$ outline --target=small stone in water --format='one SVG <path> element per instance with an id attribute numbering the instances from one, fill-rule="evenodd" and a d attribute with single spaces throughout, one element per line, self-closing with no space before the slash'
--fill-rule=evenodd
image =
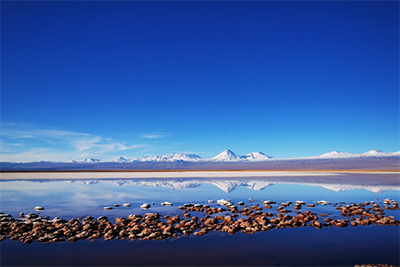
<path id="1" fill-rule="evenodd" d="M 223 199 L 219 199 L 221 200 L 217 200 L 217 204 L 224 205 L 226 205 L 232 202 L 229 200 Z"/>
<path id="2" fill-rule="evenodd" d="M 148 203 L 145 203 L 141 205 L 140 208 L 144 209 L 148 209 L 152 206 Z"/>
<path id="3" fill-rule="evenodd" d="M 37 205 L 34 209 L 37 211 L 45 210 L 44 209 L 44 207 L 38 206 Z"/>
<path id="4" fill-rule="evenodd" d="M 129 203 L 124 203 L 123 206 L 126 207 L 130 207 L 132 205 Z"/>
<path id="5" fill-rule="evenodd" d="M 114 208 L 110 207 L 103 207 L 103 210 L 112 210 Z"/>
<path id="6" fill-rule="evenodd" d="M 267 205 L 271 204 L 275 204 L 275 201 L 268 200 L 267 200 L 260 201 L 264 204 Z"/>
<path id="7" fill-rule="evenodd" d="M 117 204 L 114 204 L 114 207 L 119 207 L 121 205 Z"/>
<path id="8" fill-rule="evenodd" d="M 317 204 L 326 205 L 330 203 L 324 200 L 319 200 L 321 201 L 315 201 L 313 202 Z"/>

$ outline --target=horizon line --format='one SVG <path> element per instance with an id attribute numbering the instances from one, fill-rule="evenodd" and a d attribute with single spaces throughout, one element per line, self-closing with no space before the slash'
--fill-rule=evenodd
<path id="1" fill-rule="evenodd" d="M 146 169 L 138 170 L 121 170 L 115 169 L 117 170 L 0 170 L 0 173 L 58 173 L 69 172 L 73 173 L 86 172 L 123 172 L 166 172 L 327 172 L 346 173 L 350 172 L 353 173 L 369 173 L 367 172 L 375 173 L 379 172 L 392 173 L 400 173 L 400 169 L 338 169 L 283 169 L 248 169 L 250 170 L 244 169 L 233 170 L 225 169 L 221 170 L 215 169 L 199 170 L 201 169 L 191 170 L 183 170 L 179 169 L 169 170 L 150 170 Z"/>

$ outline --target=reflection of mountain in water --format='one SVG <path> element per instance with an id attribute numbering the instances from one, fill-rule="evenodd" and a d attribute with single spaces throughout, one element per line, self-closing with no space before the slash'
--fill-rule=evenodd
<path id="1" fill-rule="evenodd" d="M 320 183 L 316 182 L 315 180 L 307 182 L 290 181 L 288 180 L 283 181 L 272 179 L 222 179 L 200 178 L 179 178 L 175 179 L 99 179 L 63 180 L 72 183 L 81 183 L 87 185 L 91 185 L 101 183 L 111 183 L 115 185 L 122 186 L 129 184 L 144 187 L 162 187 L 174 190 L 180 190 L 190 188 L 195 188 L 205 184 L 210 184 L 217 187 L 223 191 L 229 193 L 240 187 L 244 187 L 254 190 L 262 190 L 272 185 L 285 184 L 289 184 L 315 186 L 323 187 L 323 188 L 337 192 L 362 189 L 377 193 L 381 193 L 387 190 L 396 190 L 400 191 L 400 186 L 398 183 L 381 185 L 375 184 L 338 184 L 330 182 Z M 28 181 L 41 183 L 46 182 L 53 182 L 56 180 L 44 180 L 41 179 L 37 180 L 30 180 Z"/>
<path id="2" fill-rule="evenodd" d="M 354 190 L 364 189 L 375 193 L 382 193 L 386 191 L 387 190 L 399 190 L 400 192 L 400 186 L 366 186 L 348 185 L 321 185 L 323 188 L 337 192 L 347 191 Z"/>
<path id="3" fill-rule="evenodd" d="M 100 182 L 99 180 L 90 180 L 88 181 L 82 181 L 82 183 L 87 185 L 96 184 Z"/>
<path id="4" fill-rule="evenodd" d="M 139 186 L 154 187 L 164 187 L 177 190 L 188 188 L 194 188 L 204 184 L 211 184 L 217 187 L 223 191 L 229 193 L 240 187 L 249 188 L 253 190 L 262 190 L 270 186 L 280 184 L 292 184 L 314 186 L 318 186 L 337 192 L 364 189 L 376 193 L 381 193 L 387 190 L 396 190 L 400 191 L 400 185 L 357 185 L 347 184 L 313 183 L 284 182 L 259 179 L 255 180 L 246 180 L 242 179 L 238 180 L 230 179 L 173 179 L 166 181 L 164 180 L 151 179 L 142 181 L 130 180 L 121 180 L 119 184 L 122 185 L 121 181 L 125 181 L 125 183 L 135 184 Z"/>
<path id="5" fill-rule="evenodd" d="M 139 186 L 152 187 L 163 187 L 175 190 L 178 190 L 188 188 L 194 188 L 200 186 L 202 183 L 195 180 L 189 179 L 174 179 L 170 180 L 160 179 L 162 180 L 156 179 L 152 179 L 148 180 L 142 180 L 138 181 L 134 180 L 129 180 L 133 182 L 129 183 L 135 184 Z"/>
<path id="6" fill-rule="evenodd" d="M 251 181 L 235 180 L 215 180 L 211 182 L 210 183 L 224 191 L 224 192 L 229 193 L 239 187 L 246 187 L 255 190 L 262 190 L 266 188 L 271 185 L 269 182 L 262 181 L 258 181 L 258 183 L 255 183 Z"/>
<path id="7" fill-rule="evenodd" d="M 126 183 L 147 187 L 163 187 L 175 190 L 179 190 L 187 188 L 194 188 L 199 186 L 203 184 L 211 184 L 219 188 L 225 192 L 229 193 L 236 189 L 240 187 L 245 187 L 250 188 L 254 190 L 261 190 L 269 186 L 270 182 L 258 181 L 257 182 L 244 180 L 218 179 L 182 179 L 153 179 L 139 180 L 135 179 L 129 180 L 114 180 L 113 183 L 121 186 Z"/>

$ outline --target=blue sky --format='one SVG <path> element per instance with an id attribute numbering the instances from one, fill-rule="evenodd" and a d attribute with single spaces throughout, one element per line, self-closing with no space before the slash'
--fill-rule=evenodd
<path id="1" fill-rule="evenodd" d="M 166 1 L 162 2 L 118 1 L 32 1 L 1 2 L 1 161 L 68 160 L 90 157 L 108 159 L 123 156 L 130 158 L 145 155 L 162 155 L 174 152 L 195 153 L 205 158 L 212 157 L 228 147 L 240 155 L 259 150 L 277 158 L 313 156 L 334 150 L 360 153 L 377 148 L 388 152 L 399 151 L 399 3 L 395 1 L 311 1 L 307 2 L 239 1 Z"/>

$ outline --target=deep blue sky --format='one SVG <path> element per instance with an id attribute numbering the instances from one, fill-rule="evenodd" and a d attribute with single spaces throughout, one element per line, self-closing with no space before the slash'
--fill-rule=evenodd
<path id="1" fill-rule="evenodd" d="M 116 1 L 106 2 L 49 1 L 19 2 L 1 2 L 1 92 L 2 160 L 61 160 L 91 157 L 106 159 L 121 155 L 131 157 L 179 152 L 195 153 L 203 157 L 213 157 L 227 147 L 241 155 L 257 150 L 279 158 L 317 155 L 334 150 L 360 153 L 377 148 L 390 152 L 399 150 L 399 5 L 398 1 L 266 2 L 179 1 L 163 2 Z"/>

